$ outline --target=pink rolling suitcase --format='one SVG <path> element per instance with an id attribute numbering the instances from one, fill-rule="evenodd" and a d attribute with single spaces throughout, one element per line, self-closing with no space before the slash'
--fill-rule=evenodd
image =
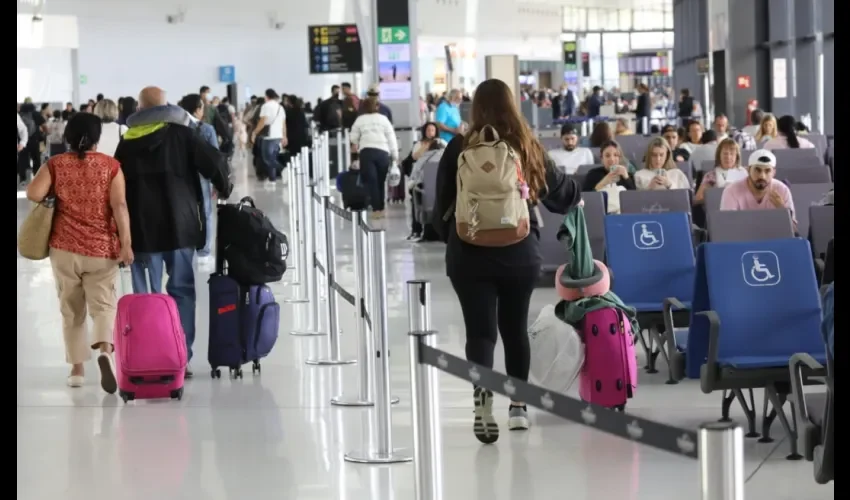
<path id="1" fill-rule="evenodd" d="M 169 398 L 182 399 L 185 371 L 187 364 L 187 347 L 176 304 L 173 298 L 165 294 L 128 294 L 119 298 L 113 335 L 119 393 L 125 403 L 137 399 Z"/>
<path id="2" fill-rule="evenodd" d="M 585 363 L 580 373 L 580 381 L 579 394 L 583 401 L 623 411 L 628 399 L 634 396 L 637 386 L 637 368 L 631 324 L 622 311 L 612 307 L 591 311 L 585 316 L 581 331 L 585 346 Z"/>

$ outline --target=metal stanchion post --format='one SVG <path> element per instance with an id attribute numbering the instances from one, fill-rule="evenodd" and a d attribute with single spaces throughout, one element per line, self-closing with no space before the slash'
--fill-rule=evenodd
<path id="1" fill-rule="evenodd" d="M 741 427 L 733 422 L 710 422 L 700 426 L 698 437 L 698 449 L 700 466 L 701 500 L 744 500 L 744 482 L 743 431 Z"/>
<path id="2" fill-rule="evenodd" d="M 296 244 L 290 245 L 287 260 L 287 270 L 291 272 L 292 277 L 287 284 L 294 285 L 300 285 L 301 278 L 300 277 L 301 264 L 299 260 L 301 252 L 297 243 L 298 239 L 298 219 L 297 212 L 298 202 L 296 196 L 296 191 L 294 170 L 297 157 L 292 157 L 286 169 L 287 177 L 288 212 L 289 236 Z"/>
<path id="3" fill-rule="evenodd" d="M 306 224 L 302 223 L 305 219 L 303 197 L 304 199 L 303 184 L 303 159 L 300 154 L 294 158 L 290 168 L 290 184 L 289 188 L 290 198 L 289 202 L 290 224 L 294 224 L 295 243 L 290 250 L 290 257 L 295 263 L 295 272 L 291 285 L 299 285 L 295 289 L 293 298 L 284 299 L 284 303 L 301 304 L 309 302 L 309 297 L 303 294 L 304 290 L 301 286 L 302 274 L 305 278 L 309 271 L 306 255 Z"/>
<path id="4" fill-rule="evenodd" d="M 337 169 L 337 174 L 344 171 L 344 152 L 345 148 L 344 144 L 343 129 L 337 129 L 336 134 L 336 140 L 337 144 L 336 153 L 337 161 L 336 165 Z M 328 171 L 327 187 L 329 192 L 331 185 L 330 172 Z"/>
<path id="5" fill-rule="evenodd" d="M 326 255 L 325 242 L 326 225 L 325 212 L 321 202 L 312 197 L 313 193 L 323 196 L 328 193 L 324 192 L 325 185 L 324 176 L 326 169 L 327 156 L 320 154 L 327 145 L 328 138 L 326 134 L 321 136 L 317 146 L 314 146 L 313 152 L 313 156 L 318 160 L 314 162 L 314 175 L 311 181 L 312 188 L 311 195 L 311 200 L 313 212 L 314 233 L 316 236 L 314 239 L 314 251 L 317 256 L 322 256 Z M 323 301 L 327 300 L 326 290 L 324 286 L 318 288 L 319 299 Z M 322 259 L 321 264 L 326 267 L 326 260 Z M 317 284 L 318 282 L 319 274 L 317 273 Z"/>
<path id="6" fill-rule="evenodd" d="M 322 164 L 321 177 L 329 188 L 329 184 L 330 160 L 329 137 L 329 133 L 330 132 L 326 131 L 322 133 L 323 139 L 321 142 L 322 146 Z"/>
<path id="7" fill-rule="evenodd" d="M 317 270 L 315 266 L 315 252 L 316 243 L 314 205 L 311 184 L 307 172 L 302 172 L 300 189 L 303 194 L 301 198 L 302 212 L 304 223 L 300 225 L 305 228 L 304 263 L 304 273 L 306 284 L 306 292 L 309 302 L 306 328 L 302 330 L 293 330 L 290 334 L 296 336 L 317 336 L 326 334 L 320 330 L 319 315 L 319 302 L 317 280 Z M 304 147 L 301 154 L 302 164 L 309 166 L 312 159 L 315 167 L 315 159 L 309 156 L 309 149 Z"/>
<path id="8" fill-rule="evenodd" d="M 368 282 L 369 257 L 368 238 L 364 238 L 362 227 L 366 222 L 367 211 L 354 211 L 352 219 L 353 258 L 355 270 L 355 279 L 354 290 L 357 331 L 360 342 L 358 361 L 360 369 L 359 392 L 358 396 L 348 398 L 343 395 L 337 396 L 331 399 L 331 404 L 336 406 L 365 407 L 374 405 L 374 377 L 375 379 L 373 356 L 374 350 L 374 339 L 362 312 L 368 310 L 370 301 L 366 294 L 371 288 Z M 399 403 L 399 398 L 391 396 L 391 404 Z"/>
<path id="9" fill-rule="evenodd" d="M 327 299 L 326 307 L 328 322 L 328 357 L 319 359 L 307 359 L 306 364 L 328 366 L 353 364 L 357 361 L 341 358 L 339 339 L 339 329 L 337 295 L 333 287 L 335 276 L 335 255 L 336 249 L 335 234 L 330 224 L 326 224 L 325 231 L 325 273 L 326 277 L 325 284 Z M 330 213 L 330 205 L 334 199 L 328 196 L 323 196 L 323 209 L 325 222 L 329 221 Z"/>
<path id="10" fill-rule="evenodd" d="M 421 347 L 425 345 L 436 348 L 436 333 L 431 326 L 431 283 L 426 280 L 412 280 L 407 282 L 408 286 L 408 303 L 411 389 L 412 419 L 413 418 L 415 500 L 442 500 L 442 461 L 438 374 L 434 367 L 420 362 Z"/>
<path id="11" fill-rule="evenodd" d="M 346 461 L 358 463 L 385 464 L 411 462 L 414 457 L 392 447 L 392 415 L 390 397 L 389 343 L 386 277 L 386 240 L 384 231 L 374 231 L 369 234 L 373 244 L 372 282 L 375 290 L 375 299 L 372 314 L 373 330 L 377 341 L 376 360 L 375 407 L 376 416 L 375 443 L 374 449 L 351 452 L 343 456 Z"/>
<path id="12" fill-rule="evenodd" d="M 343 172 L 349 170 L 351 163 L 351 152 L 350 135 L 349 129 L 344 129 L 344 168 L 340 168 L 339 172 Z"/>
<path id="13" fill-rule="evenodd" d="M 641 119 L 641 135 L 647 136 L 650 135 L 649 124 L 649 118 L 645 116 L 644 115 Z"/>

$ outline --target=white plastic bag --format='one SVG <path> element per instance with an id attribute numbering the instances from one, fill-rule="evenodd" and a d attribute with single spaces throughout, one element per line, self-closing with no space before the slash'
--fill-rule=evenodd
<path id="1" fill-rule="evenodd" d="M 584 363 L 585 357 L 585 347 L 580 337 L 573 327 L 555 316 L 555 305 L 547 305 L 541 311 L 538 317 L 528 330 L 530 344 L 531 358 L 530 375 L 534 382 L 544 388 L 560 393 L 566 393 L 570 388 L 577 377 Z"/>
<path id="2" fill-rule="evenodd" d="M 393 163 L 391 166 L 387 175 L 387 182 L 389 187 L 393 188 L 398 186 L 401 182 L 401 172 L 397 164 Z"/>

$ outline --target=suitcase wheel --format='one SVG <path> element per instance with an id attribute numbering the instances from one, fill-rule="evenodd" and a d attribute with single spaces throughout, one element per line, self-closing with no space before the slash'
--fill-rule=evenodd
<path id="1" fill-rule="evenodd" d="M 625 411 L 625 404 L 621 404 L 614 407 L 612 408 L 616 411 L 623 412 Z"/>
<path id="2" fill-rule="evenodd" d="M 236 368 L 231 368 L 230 371 L 230 377 L 233 379 L 242 379 L 243 377 L 243 372 L 240 366 Z"/>
<path id="3" fill-rule="evenodd" d="M 252 375 L 259 375 L 261 372 L 261 365 L 259 361 L 255 360 L 253 363 L 252 368 Z"/>
<path id="4" fill-rule="evenodd" d="M 183 400 L 182 399 L 183 394 L 184 390 L 182 386 L 181 388 L 174 390 L 171 391 L 170 395 L 171 399 Z"/>
<path id="5" fill-rule="evenodd" d="M 121 390 L 119 390 L 119 395 L 125 404 L 129 401 L 133 401 L 135 398 L 135 394 L 132 392 L 128 392 Z"/>
<path id="6" fill-rule="evenodd" d="M 211 374 L 211 378 L 216 379 L 220 379 L 221 377 L 221 370 L 217 368 L 212 368 L 210 374 Z"/>

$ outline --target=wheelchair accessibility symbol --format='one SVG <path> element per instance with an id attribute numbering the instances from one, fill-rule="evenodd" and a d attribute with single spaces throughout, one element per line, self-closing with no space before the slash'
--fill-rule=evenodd
<path id="1" fill-rule="evenodd" d="M 781 273 L 778 260 L 778 256 L 772 251 L 753 251 L 742 254 L 742 268 L 744 280 L 749 286 L 757 287 L 778 285 L 781 279 Z"/>
<path id="2" fill-rule="evenodd" d="M 643 250 L 654 250 L 662 248 L 664 244 L 664 238 L 662 226 L 659 222 L 653 221 L 641 221 L 633 224 L 633 240 L 636 248 Z"/>

